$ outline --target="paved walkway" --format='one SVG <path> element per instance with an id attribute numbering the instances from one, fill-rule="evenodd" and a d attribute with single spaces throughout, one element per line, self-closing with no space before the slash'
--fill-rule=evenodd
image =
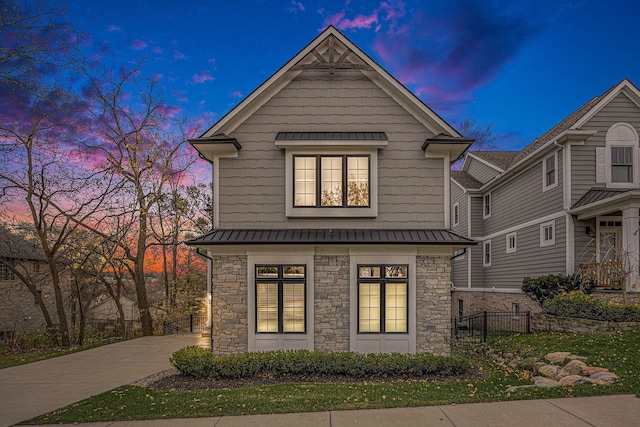
<path id="1" fill-rule="evenodd" d="M 550 426 L 600 426 L 607 427 L 640 425 L 640 400 L 632 395 L 619 395 L 565 399 L 555 399 L 452 405 L 426 407 L 268 415 L 120 422 L 104 422 L 85 424 L 92 427 L 178 427 L 293 426 L 329 427 L 352 426 L 441 426 L 445 427 Z M 169 368 L 169 357 L 176 350 L 187 345 L 202 344 L 203 339 L 194 335 L 149 337 L 113 344 L 82 352 L 17 367 L 0 370 L 0 426 L 8 426 L 70 404 Z"/>

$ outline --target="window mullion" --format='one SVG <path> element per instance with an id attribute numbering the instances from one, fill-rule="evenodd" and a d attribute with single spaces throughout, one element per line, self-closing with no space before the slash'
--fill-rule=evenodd
<path id="1" fill-rule="evenodd" d="M 386 311 L 386 285 L 385 287 L 386 282 L 382 279 L 380 282 L 380 301 L 381 299 L 380 308 L 380 333 L 385 333 Z"/>
<path id="2" fill-rule="evenodd" d="M 347 156 L 342 156 L 342 207 L 346 207 L 347 206 L 348 194 L 347 195 L 348 190 L 347 179 L 348 179 L 347 166 Z"/>

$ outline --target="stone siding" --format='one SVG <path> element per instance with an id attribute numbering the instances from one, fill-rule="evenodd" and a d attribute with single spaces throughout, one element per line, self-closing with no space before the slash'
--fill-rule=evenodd
<path id="1" fill-rule="evenodd" d="M 350 290 L 350 262 L 348 256 L 323 256 L 317 255 L 315 259 L 315 305 L 314 310 L 315 326 L 314 349 L 320 351 L 349 351 L 349 323 L 350 310 L 349 306 Z"/>
<path id="2" fill-rule="evenodd" d="M 623 303 L 623 295 L 621 291 L 594 291 L 592 294 L 594 297 L 602 301 L 609 302 L 613 302 L 621 304 Z M 640 304 L 640 293 L 636 292 L 627 292 L 627 302 L 630 304 Z"/>
<path id="3" fill-rule="evenodd" d="M 213 283 L 213 324 L 212 351 L 217 354 L 226 354 L 239 353 L 248 351 L 247 288 L 247 256 L 213 256 Z"/>
<path id="4" fill-rule="evenodd" d="M 463 315 L 470 315 L 485 311 L 502 312 L 512 312 L 514 303 L 519 304 L 520 312 L 530 311 L 532 313 L 538 313 L 542 311 L 541 307 L 537 302 L 526 295 L 521 293 L 509 293 L 485 291 L 473 292 L 453 291 L 451 299 L 452 309 L 452 317 L 458 317 L 458 300 L 463 300 Z"/>
<path id="5" fill-rule="evenodd" d="M 436 355 L 451 355 L 451 294 L 450 290 L 451 282 L 450 274 L 451 270 L 449 257 L 434 257 L 416 256 L 416 349 L 417 353 L 426 352 Z"/>
<path id="6" fill-rule="evenodd" d="M 531 331 L 535 333 L 542 332 L 576 333 L 593 334 L 602 334 L 616 332 L 623 332 L 630 331 L 640 326 L 640 322 L 618 322 L 602 321 L 590 319 L 563 317 L 543 313 L 539 313 L 531 316 Z"/>

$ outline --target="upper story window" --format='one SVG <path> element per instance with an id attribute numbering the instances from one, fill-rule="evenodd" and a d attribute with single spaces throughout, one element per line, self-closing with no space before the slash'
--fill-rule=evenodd
<path id="1" fill-rule="evenodd" d="M 453 207 L 453 226 L 458 226 L 459 224 L 459 203 L 455 203 Z"/>
<path id="2" fill-rule="evenodd" d="M 370 156 L 347 155 L 337 156 L 333 155 L 309 156 L 294 156 L 294 207 L 369 207 L 370 201 Z"/>
<path id="3" fill-rule="evenodd" d="M 636 188 L 640 183 L 638 136 L 637 132 L 634 127 L 626 123 L 617 123 L 609 128 L 605 137 L 606 147 L 596 149 L 596 154 L 597 172 L 596 181 L 606 183 L 607 187 L 630 188 Z"/>
<path id="4" fill-rule="evenodd" d="M 557 151 L 554 154 L 548 157 L 543 160 L 543 191 L 556 187 L 558 184 L 557 159 L 558 161 Z"/>
<path id="5" fill-rule="evenodd" d="M 488 193 L 484 195 L 483 200 L 483 218 L 487 218 L 491 216 L 491 193 Z"/>

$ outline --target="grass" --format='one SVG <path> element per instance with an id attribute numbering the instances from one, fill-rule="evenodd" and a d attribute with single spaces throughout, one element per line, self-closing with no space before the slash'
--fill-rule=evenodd
<path id="1" fill-rule="evenodd" d="M 25 352 L 15 353 L 0 352 L 0 369 L 12 367 L 57 357 L 90 349 L 111 343 L 114 341 L 106 341 L 98 343 L 94 343 L 79 347 L 67 348 L 59 348 L 39 350 L 33 350 Z"/>
<path id="2" fill-rule="evenodd" d="M 464 351 L 476 366 L 487 372 L 487 376 L 481 380 L 440 382 L 406 381 L 383 382 L 282 384 L 268 386 L 194 392 L 162 391 L 146 388 L 126 386 L 95 396 L 54 412 L 28 421 L 31 424 L 66 423 L 119 420 L 202 417 L 229 415 L 258 414 L 435 405 L 461 403 L 550 398 L 630 393 L 640 395 L 640 334 L 638 330 L 633 332 L 603 335 L 548 334 L 509 337 L 490 340 L 487 344 Z M 524 388 L 512 393 L 506 392 L 510 386 L 530 384 L 520 372 L 495 365 L 485 354 L 514 352 L 519 354 L 543 356 L 550 351 L 570 351 L 576 354 L 588 356 L 590 365 L 607 367 L 621 378 L 615 385 L 607 386 L 581 385 L 548 389 Z"/>

